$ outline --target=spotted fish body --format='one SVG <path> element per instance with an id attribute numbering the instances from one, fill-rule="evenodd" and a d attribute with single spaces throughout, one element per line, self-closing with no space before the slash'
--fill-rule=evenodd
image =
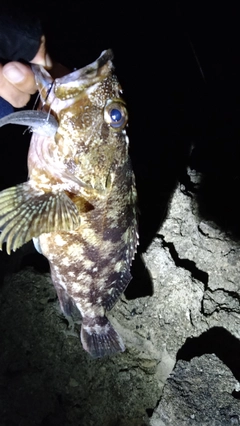
<path id="1" fill-rule="evenodd" d="M 17 118 L 13 113 L 7 122 L 20 122 L 24 117 L 33 128 L 33 132 L 28 157 L 29 180 L 25 183 L 0 192 L 0 248 L 5 241 L 8 253 L 33 238 L 35 247 L 49 260 L 52 278 L 63 312 L 67 315 L 71 314 L 72 306 L 76 305 L 82 315 L 81 338 L 83 347 L 94 357 L 100 357 L 124 350 L 124 345 L 120 336 L 114 329 L 105 315 L 106 311 L 111 309 L 131 279 L 130 268 L 138 242 L 136 211 L 136 194 L 134 177 L 128 153 L 128 139 L 126 134 L 127 112 L 125 104 L 121 97 L 121 88 L 113 71 L 111 50 L 107 50 L 92 64 L 61 78 L 53 80 L 44 68 L 34 65 L 33 68 L 43 105 L 42 111 L 25 112 Z M 6 120 L 0 124 L 6 124 Z"/>

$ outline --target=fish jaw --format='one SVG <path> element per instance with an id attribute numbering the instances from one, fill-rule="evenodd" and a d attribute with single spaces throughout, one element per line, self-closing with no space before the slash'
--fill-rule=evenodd
<path id="1" fill-rule="evenodd" d="M 111 49 L 109 49 L 102 52 L 98 59 L 92 63 L 63 77 L 57 78 L 54 80 L 48 72 L 43 66 L 34 64 L 31 65 L 35 78 L 36 84 L 38 88 L 42 105 L 46 110 L 50 110 L 57 114 L 61 111 L 74 103 L 79 95 L 81 96 L 82 92 L 89 89 L 91 91 L 93 86 L 99 83 L 112 73 L 114 67 L 112 62 L 113 56 Z"/>
<path id="2" fill-rule="evenodd" d="M 76 99 L 84 91 L 89 89 L 91 91 L 95 84 L 99 83 L 108 77 L 112 72 L 114 68 L 112 63 L 113 55 L 111 49 L 103 51 L 97 60 L 90 64 L 63 77 L 55 79 L 53 92 L 57 98 L 63 101 L 66 101 L 72 99 Z M 51 103 L 51 94 L 50 92 L 49 103 Z"/>

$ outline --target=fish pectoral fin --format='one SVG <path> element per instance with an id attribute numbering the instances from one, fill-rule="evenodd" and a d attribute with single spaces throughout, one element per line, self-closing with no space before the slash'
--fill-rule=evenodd
<path id="1" fill-rule="evenodd" d="M 97 316 L 93 318 L 89 318 L 83 317 L 83 320 L 81 328 L 81 341 L 84 349 L 94 358 L 100 358 L 106 356 L 112 355 L 119 352 L 123 352 L 125 349 L 125 347 L 121 337 L 113 327 L 108 319 L 104 316 Z"/>
<path id="2" fill-rule="evenodd" d="M 55 193 L 39 191 L 39 192 L 32 188 L 29 182 L 4 190 L 0 194 L 0 231 L 2 231 L 0 238 L 0 250 L 4 241 L 7 245 L 6 247 L 8 255 L 12 249 L 14 251 L 33 238 L 39 236 L 44 233 L 48 233 L 58 231 L 74 231 L 80 224 L 80 218 L 78 210 L 76 206 L 64 192 Z"/>

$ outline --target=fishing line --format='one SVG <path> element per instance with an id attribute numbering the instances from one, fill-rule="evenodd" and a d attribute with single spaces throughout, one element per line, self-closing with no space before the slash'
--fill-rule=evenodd
<path id="1" fill-rule="evenodd" d="M 206 85 L 206 80 L 201 64 L 195 49 L 188 31 L 185 26 L 185 21 L 181 11 L 180 8 L 179 4 L 177 2 L 176 7 L 176 14 L 182 28 L 183 33 L 187 39 L 189 44 L 195 60 L 199 71 L 204 82 Z"/>

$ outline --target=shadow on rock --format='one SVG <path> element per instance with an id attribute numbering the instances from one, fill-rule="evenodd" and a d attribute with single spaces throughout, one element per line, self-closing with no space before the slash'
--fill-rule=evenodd
<path id="1" fill-rule="evenodd" d="M 225 329 L 222 327 L 214 327 L 209 330 L 205 332 L 198 337 L 188 338 L 182 348 L 178 351 L 177 356 L 177 361 L 180 360 L 190 361 L 192 358 L 201 356 L 208 353 L 214 353 L 232 372 L 235 377 L 239 382 L 240 378 L 240 369 L 239 365 L 240 351 L 240 341 Z"/>

